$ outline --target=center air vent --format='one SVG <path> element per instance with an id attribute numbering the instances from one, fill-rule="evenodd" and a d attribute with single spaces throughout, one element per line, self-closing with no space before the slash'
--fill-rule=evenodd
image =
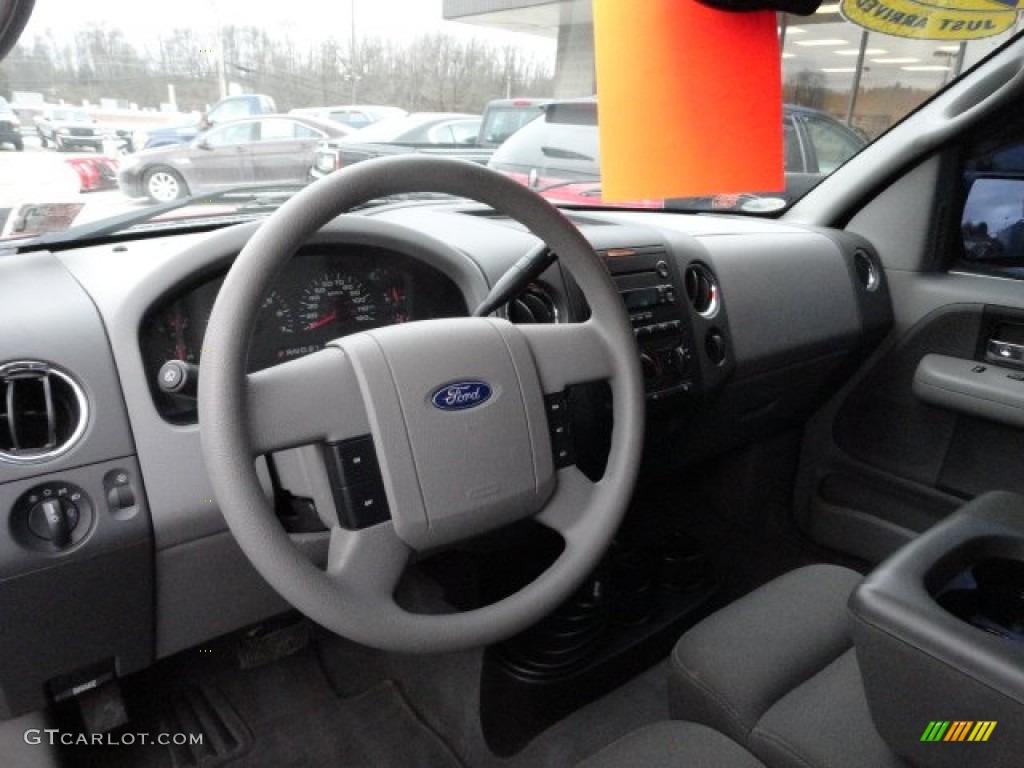
<path id="1" fill-rule="evenodd" d="M 878 269 L 868 253 L 862 250 L 857 250 L 854 254 L 854 265 L 858 279 L 863 287 L 868 291 L 874 291 L 878 288 L 880 281 Z"/>
<path id="2" fill-rule="evenodd" d="M 710 318 L 717 314 L 720 304 L 720 292 L 715 277 L 709 268 L 699 263 L 688 266 L 684 274 L 684 284 L 688 300 L 700 316 Z"/>
<path id="3" fill-rule="evenodd" d="M 507 304 L 508 319 L 515 324 L 549 324 L 558 322 L 558 311 L 554 301 L 548 292 L 537 284 L 531 284 L 524 292 Z"/>
<path id="4" fill-rule="evenodd" d="M 85 429 L 88 416 L 87 402 L 83 392 L 76 382 L 66 374 L 43 362 L 22 361 L 0 365 L 0 460 L 15 463 L 33 463 L 51 459 L 67 451 L 78 441 Z"/>

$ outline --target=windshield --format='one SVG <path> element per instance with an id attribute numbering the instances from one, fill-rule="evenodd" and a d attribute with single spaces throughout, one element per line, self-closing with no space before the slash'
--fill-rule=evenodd
<path id="1" fill-rule="evenodd" d="M 255 4 L 234 0 L 181 0 L 173 4 L 39 2 L 20 41 L 0 69 L 0 239 L 22 240 L 53 232 L 109 231 L 109 226 L 82 230 L 82 225 L 117 217 L 136 227 L 150 210 L 156 218 L 147 227 L 267 215 L 295 189 L 382 153 L 432 151 L 488 165 L 563 205 L 640 207 L 677 212 L 721 210 L 776 216 L 916 107 L 1008 39 L 1016 23 L 965 32 L 951 26 L 932 40 L 910 39 L 911 17 L 889 13 L 878 0 L 847 0 L 848 9 L 826 2 L 811 17 L 777 15 L 778 71 L 751 74 L 751 79 L 781 76 L 781 133 L 785 188 L 736 190 L 698 196 L 609 198 L 602 185 L 601 118 L 610 108 L 602 104 L 590 3 L 577 0 L 352 0 L 326 5 L 320 0 L 294 0 L 286 4 Z M 674 135 L 686 126 L 664 123 L 638 108 L 626 115 L 640 137 L 649 128 Z M 323 123 L 265 117 L 293 112 L 348 126 L 348 136 L 328 135 Z M 731 97 L 723 92 L 705 106 L 715 111 Z M 716 68 L 694 74 L 714 84 Z"/>

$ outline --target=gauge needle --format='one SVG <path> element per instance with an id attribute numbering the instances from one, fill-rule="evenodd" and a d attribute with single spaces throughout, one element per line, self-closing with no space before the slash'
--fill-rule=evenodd
<path id="1" fill-rule="evenodd" d="M 305 329 L 307 331 L 312 331 L 322 327 L 332 322 L 337 319 L 337 312 L 331 312 L 331 313 L 307 325 Z"/>

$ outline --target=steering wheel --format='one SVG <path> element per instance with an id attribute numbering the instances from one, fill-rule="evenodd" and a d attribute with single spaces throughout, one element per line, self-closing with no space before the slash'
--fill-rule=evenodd
<path id="1" fill-rule="evenodd" d="M 220 509 L 239 546 L 270 585 L 302 613 L 337 634 L 366 645 L 398 652 L 438 652 L 490 644 L 523 630 L 557 607 L 580 585 L 608 547 L 627 507 L 639 464 L 643 431 L 644 397 L 634 337 L 620 297 L 598 256 L 576 228 L 555 208 L 522 185 L 474 163 L 438 157 L 409 155 L 365 161 L 318 181 L 293 196 L 264 222 L 237 257 L 215 302 L 206 333 L 199 386 L 199 415 L 202 449 Z M 582 290 L 592 311 L 589 320 L 576 324 L 518 326 L 496 317 L 428 320 L 374 329 L 337 339 L 319 352 L 257 373 L 246 374 L 247 346 L 261 302 L 275 275 L 307 239 L 336 216 L 374 198 L 408 192 L 437 192 L 475 199 L 519 221 L 557 253 Z M 289 540 L 262 488 L 253 462 L 258 455 L 303 445 L 327 445 L 371 435 L 391 519 L 353 531 L 333 522 L 326 570 L 318 568 Z M 392 595 L 412 554 L 439 549 L 530 516 L 561 534 L 566 545 L 557 560 L 530 584 L 498 602 L 466 612 L 426 615 L 401 608 Z M 601 380 L 611 384 L 614 426 L 605 474 L 594 483 L 573 466 L 555 470 L 544 398 L 573 384 Z M 469 399 L 452 394 L 462 384 Z"/>

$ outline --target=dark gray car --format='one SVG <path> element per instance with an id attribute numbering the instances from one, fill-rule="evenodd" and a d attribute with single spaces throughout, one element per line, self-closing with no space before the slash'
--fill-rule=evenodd
<path id="1" fill-rule="evenodd" d="M 585 98 L 552 102 L 544 106 L 544 114 L 518 130 L 494 152 L 487 165 L 535 189 L 550 190 L 549 199 L 587 205 L 600 205 L 600 184 L 598 117 L 597 99 Z M 783 133 L 786 188 L 783 194 L 774 193 L 694 198 L 665 203 L 666 207 L 700 208 L 706 205 L 719 209 L 749 205 L 745 210 L 765 211 L 773 208 L 756 207 L 764 201 L 777 209 L 783 200 L 792 203 L 865 146 L 866 142 L 847 126 L 819 111 L 796 105 L 783 104 Z"/>
<path id="2" fill-rule="evenodd" d="M 346 135 L 351 130 L 337 123 L 292 115 L 275 115 L 246 118 L 216 126 L 185 145 L 162 147 L 141 151 L 124 159 L 118 174 L 120 189 L 130 197 L 147 197 L 156 202 L 165 202 L 191 194 L 202 194 L 232 187 L 264 184 L 301 183 L 307 181 L 315 149 L 321 141 Z"/>

